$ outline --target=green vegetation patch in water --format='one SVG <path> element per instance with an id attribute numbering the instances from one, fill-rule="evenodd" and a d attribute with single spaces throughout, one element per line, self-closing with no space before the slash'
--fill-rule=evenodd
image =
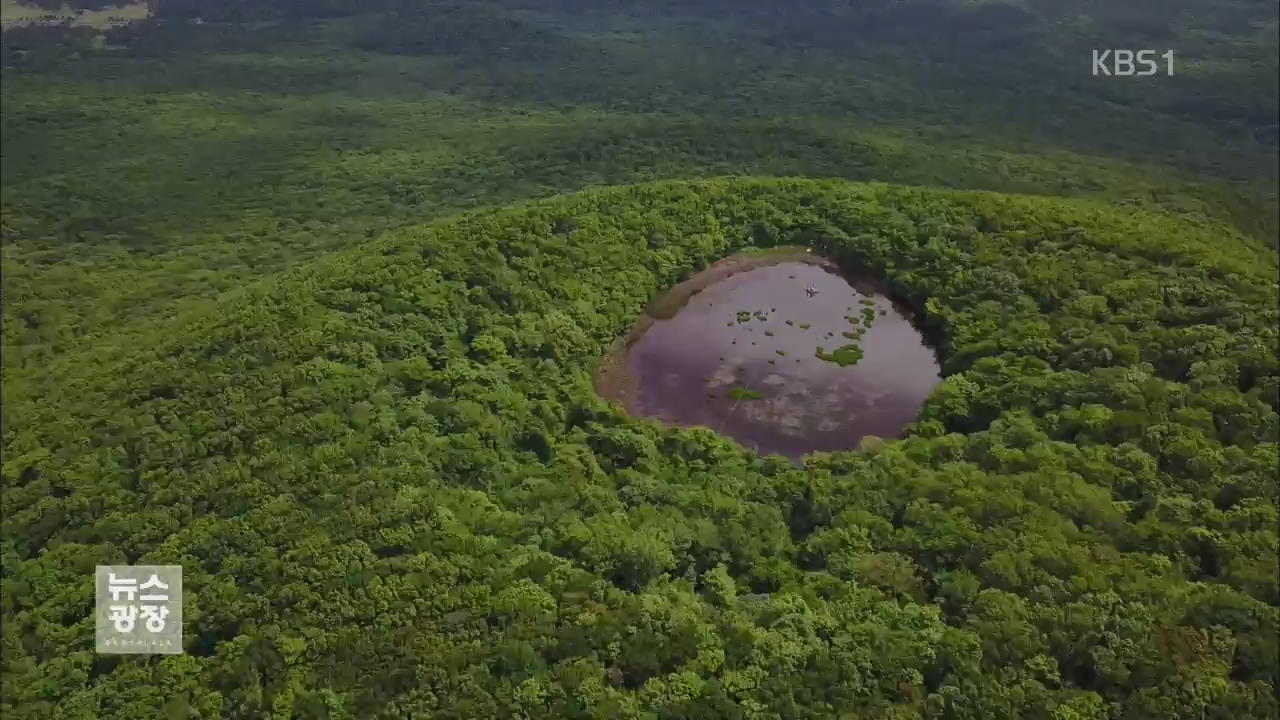
<path id="1" fill-rule="evenodd" d="M 861 361 L 864 355 L 863 349 L 857 344 L 843 345 L 832 352 L 826 352 L 822 346 L 818 346 L 815 352 L 815 356 L 822 360 L 834 363 L 842 367 L 846 367 L 854 365 Z"/>

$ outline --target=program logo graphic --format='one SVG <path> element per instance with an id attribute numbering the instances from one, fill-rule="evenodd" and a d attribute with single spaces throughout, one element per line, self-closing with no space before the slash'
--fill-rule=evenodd
<path id="1" fill-rule="evenodd" d="M 1161 71 L 1161 64 L 1156 61 L 1158 51 L 1147 49 L 1143 50 L 1115 49 L 1100 50 L 1094 49 L 1092 69 L 1094 76 L 1119 77 L 1146 77 L 1155 75 Z M 1174 76 L 1174 50 L 1168 50 L 1157 57 L 1164 59 L 1167 76 Z"/>
<path id="2" fill-rule="evenodd" d="M 96 649 L 98 653 L 119 654 L 182 654 L 182 567 L 174 565 L 161 566 L 137 565 L 96 566 L 95 580 L 96 586 Z"/>

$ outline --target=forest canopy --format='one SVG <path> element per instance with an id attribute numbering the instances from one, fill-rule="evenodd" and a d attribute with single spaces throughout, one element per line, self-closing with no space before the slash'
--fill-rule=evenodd
<path id="1" fill-rule="evenodd" d="M 596 190 L 406 230 L 243 291 L 113 361 L 59 365 L 76 376 L 56 395 L 10 398 L 4 476 L 6 717 L 124 717 L 164 702 L 194 717 L 736 717 L 1233 718 L 1274 716 L 1277 675 L 1276 449 L 1280 400 L 1272 253 L 1168 217 L 1079 201 L 802 180 L 721 180 Z M 589 375 L 611 342 L 656 293 L 716 259 L 742 249 L 802 242 L 846 265 L 880 272 L 939 332 L 947 377 L 905 439 L 869 452 L 810 455 L 803 467 L 749 453 L 705 429 L 681 430 L 633 419 L 594 395 Z M 183 564 L 187 578 L 187 655 L 157 659 L 94 656 L 87 572 L 107 563 Z"/>
<path id="2" fill-rule="evenodd" d="M 1276 720 L 1278 668 L 1277 502 L 1280 5 L 1251 0 L 155 0 L 120 16 L 103 0 L 5 0 L 0 50 L 0 227 L 3 445 L 0 462 L 0 717 L 25 719 L 398 718 L 849 720 Z M 707 429 L 682 430 L 632 418 L 594 393 L 591 372 L 654 297 L 720 257 L 795 244 L 882 279 L 935 342 L 944 377 L 903 437 L 795 462 L 752 453 Z M 94 653 L 94 566 L 114 563 L 183 565 L 185 655 L 127 656 Z M 1177 73 L 1138 79 L 1089 75 L 1094 48 L 1173 49 Z"/>

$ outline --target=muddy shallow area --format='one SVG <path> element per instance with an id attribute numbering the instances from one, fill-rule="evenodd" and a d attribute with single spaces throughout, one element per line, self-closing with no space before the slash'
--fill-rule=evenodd
<path id="1" fill-rule="evenodd" d="M 741 256 L 724 260 L 659 297 L 596 373 L 597 391 L 635 415 L 682 426 L 707 426 L 762 454 L 776 453 L 797 459 L 808 452 L 855 449 L 866 436 L 893 438 L 915 418 L 928 393 L 941 381 L 936 356 L 909 318 L 909 312 L 886 297 L 870 279 L 847 277 L 831 262 L 803 252 L 759 257 Z"/>

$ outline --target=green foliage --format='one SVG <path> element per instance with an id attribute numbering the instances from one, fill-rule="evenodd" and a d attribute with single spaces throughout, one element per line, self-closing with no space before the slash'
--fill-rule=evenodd
<path id="1" fill-rule="evenodd" d="M 160 1 L 157 21 L 106 32 L 34 28 L 5 31 L 0 56 L 4 373 L 0 612 L 4 718 L 1024 718 L 1062 720 L 1276 717 L 1280 670 L 1276 460 L 1278 436 L 1275 5 L 1242 0 L 965 2 L 946 0 L 775 3 L 771 0 L 438 2 L 434 0 Z M 710 430 L 638 422 L 598 399 L 590 384 L 593 367 L 658 293 L 722 256 L 801 244 L 888 282 L 936 343 L 946 376 L 904 439 L 792 463 L 750 453 Z M 92 566 L 112 563 L 182 563 L 186 572 L 186 654 L 148 659 L 93 654 Z M 1179 51 L 1179 75 L 1156 82 L 1105 82 L 1085 76 L 1090 50 L 1137 40 Z M 852 314 L 859 334 L 875 314 Z"/>
<path id="2" fill-rule="evenodd" d="M 128 352 L 88 349 L 52 363 L 72 391 L 48 395 L 7 388 L 4 481 L 5 716 L 114 717 L 171 702 L 209 716 L 646 717 L 1112 717 L 1194 717 L 1216 706 L 1259 718 L 1276 712 L 1276 406 L 1264 390 L 1276 379 L 1275 256 L 1243 239 L 1162 217 L 1085 202 L 809 181 L 712 181 L 610 189 L 517 206 L 397 233 L 224 298 L 208 311 L 157 324 Z M 611 343 L 666 283 L 672 256 L 693 271 L 744 246 L 751 228 L 767 220 L 786 241 L 811 236 L 836 260 L 881 273 L 936 334 L 949 373 L 910 436 L 869 453 L 814 455 L 801 468 L 748 453 L 707 430 L 670 428 L 631 419 L 594 396 L 589 374 Z M 183 563 L 189 590 L 186 655 L 141 663 L 92 657 L 91 566 L 111 562 Z M 555 231 L 562 217 L 577 224 L 571 239 Z M 659 251 L 646 240 L 659 226 L 667 240 Z M 998 216 L 1000 231 L 975 230 Z"/>
<path id="3" fill-rule="evenodd" d="M 1090 196 L 1123 206 L 1165 209 L 1202 223 L 1227 223 L 1269 244 L 1276 238 L 1276 147 L 1253 136 L 1266 133 L 1265 110 L 1231 109 L 1240 101 L 1275 104 L 1273 49 L 1248 24 L 1270 21 L 1260 8 L 1186 10 L 1179 50 L 1188 54 L 1185 70 L 1166 83 L 1081 82 L 1082 59 L 1101 41 L 1088 26 L 1035 23 L 1024 42 L 1002 51 L 941 43 L 955 21 L 941 6 L 919 15 L 897 8 L 837 13 L 830 3 L 800 4 L 783 14 L 710 13 L 707 0 L 657 15 L 627 5 L 529 0 L 521 5 L 425 1 L 403 2 L 161 2 L 160 21 L 110 31 L 104 48 L 93 48 L 92 33 L 39 28 L 4 32 L 0 124 L 6 159 L 0 166 L 0 235 L 3 239 L 5 369 L 28 368 L 40 377 L 49 358 L 85 344 L 131 346 L 137 327 L 390 229 L 463 210 L 600 185 L 733 174 L 826 177 L 1001 191 Z M 405 53 L 392 33 L 376 41 L 389 24 L 433 41 L 427 54 Z M 1072 2 L 1043 16 L 1104 13 L 1102 5 Z M 1247 20 L 1236 30 L 1200 27 L 1227 14 Z M 767 245 L 772 219 L 764 217 L 752 234 Z M 1223 47 L 1234 48 L 1230 61 L 1212 61 Z M 176 20 L 196 15 L 210 22 L 197 26 Z"/>
<path id="4" fill-rule="evenodd" d="M 818 346 L 815 351 L 815 356 L 822 360 L 834 363 L 842 367 L 853 365 L 859 362 L 863 356 L 863 351 L 860 345 L 854 344 L 850 344 L 841 346 L 830 352 L 826 352 L 822 346 Z M 851 335 L 851 333 L 845 333 L 845 335 Z"/>

